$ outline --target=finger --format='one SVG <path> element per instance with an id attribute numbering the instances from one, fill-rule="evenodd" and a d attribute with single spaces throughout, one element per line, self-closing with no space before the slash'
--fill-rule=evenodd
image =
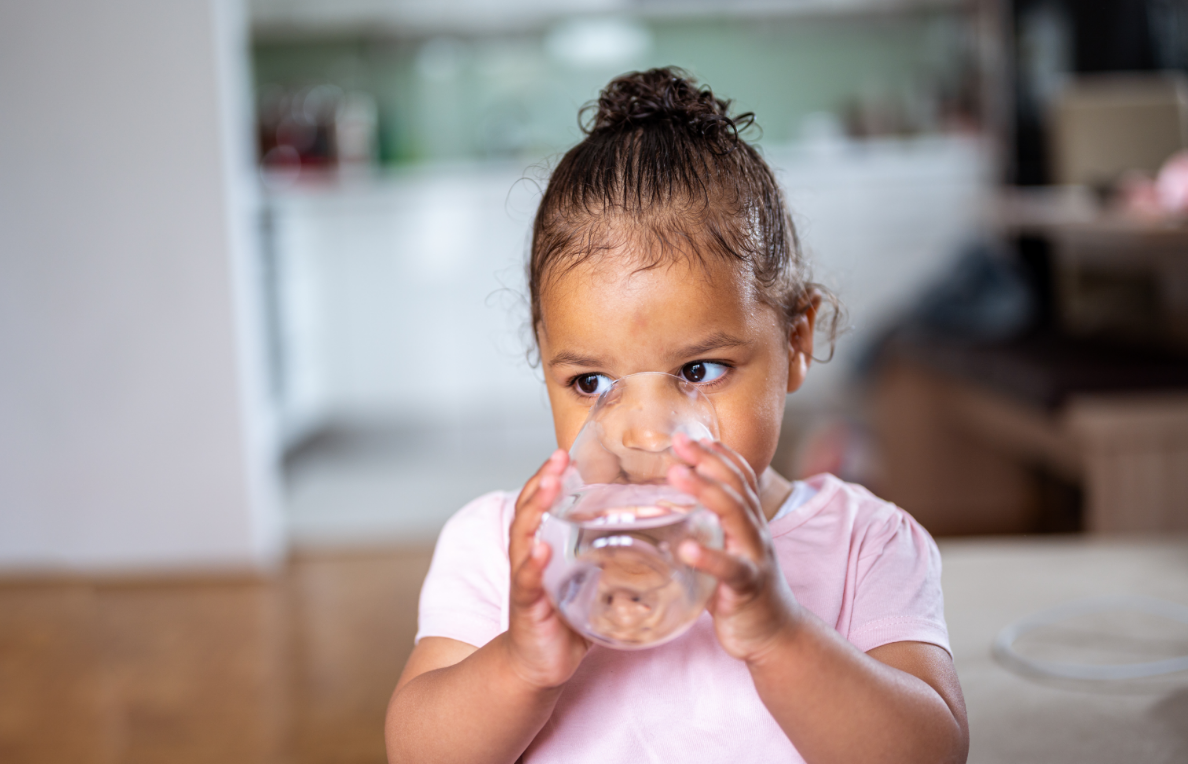
<path id="1" fill-rule="evenodd" d="M 744 509 L 757 520 L 763 515 L 757 492 L 752 487 L 736 464 L 722 451 L 714 450 L 712 441 L 693 442 L 687 439 L 679 443 L 674 438 L 674 446 L 677 450 L 677 455 L 687 460 L 700 475 L 727 485 L 743 500 Z M 728 451 L 723 445 L 722 449 Z"/>
<path id="2" fill-rule="evenodd" d="M 680 433 L 673 438 L 674 452 L 703 475 L 730 485 L 740 496 L 753 493 L 744 474 L 726 452 L 729 451 L 725 446 L 715 447 L 721 445 L 710 440 L 694 441 Z"/>
<path id="3" fill-rule="evenodd" d="M 671 485 L 697 498 L 700 503 L 717 515 L 726 537 L 727 544 L 737 543 L 753 555 L 761 555 L 761 538 L 758 523 L 752 511 L 748 509 L 742 498 L 728 485 L 700 474 L 691 467 L 684 465 L 675 465 L 669 469 L 668 478 Z"/>
<path id="4" fill-rule="evenodd" d="M 543 572 L 551 555 L 551 549 L 548 544 L 541 542 L 534 542 L 524 560 L 516 570 L 512 579 L 511 594 L 510 598 L 513 605 L 521 607 L 528 607 L 539 601 L 544 596 L 543 579 Z"/>
<path id="5" fill-rule="evenodd" d="M 517 499 L 516 510 L 517 514 L 526 506 L 535 501 L 539 501 L 538 496 L 542 480 L 551 475 L 558 477 L 563 473 L 568 464 L 568 453 L 558 448 L 550 456 L 526 483 Z"/>
<path id="6" fill-rule="evenodd" d="M 729 468 L 733 474 L 738 476 L 744 488 L 740 489 L 735 483 L 729 483 L 747 499 L 747 506 L 755 517 L 762 524 L 766 524 L 766 519 L 759 496 L 758 486 L 752 469 L 743 457 L 720 442 L 707 439 L 699 442 L 702 447 L 715 454 L 720 462 L 712 462 Z"/>
<path id="7" fill-rule="evenodd" d="M 509 557 L 513 565 L 518 565 L 526 555 L 530 554 L 543 514 L 548 510 L 561 492 L 561 481 L 556 475 L 546 474 L 541 477 L 538 488 L 532 497 L 517 508 L 516 514 L 509 532 Z"/>
<path id="8" fill-rule="evenodd" d="M 685 540 L 678 548 L 678 556 L 688 565 L 711 575 L 736 592 L 745 594 L 756 590 L 759 578 L 758 569 L 750 560 L 719 550 L 707 548 L 691 540 Z"/>
<path id="9" fill-rule="evenodd" d="M 517 499 L 517 509 L 526 502 L 532 499 L 539 487 L 539 482 L 545 474 L 558 474 L 565 469 L 562 465 L 559 470 L 555 469 L 557 462 L 568 455 L 563 451 L 557 448 L 549 457 L 526 482 Z"/>
<path id="10" fill-rule="evenodd" d="M 561 476 L 568 464 L 568 455 L 564 450 L 557 449 L 528 482 L 518 498 L 514 517 L 509 532 L 509 556 L 513 566 L 517 566 L 529 552 L 543 513 L 549 508 L 561 492 Z"/>
<path id="11" fill-rule="evenodd" d="M 758 479 L 750 463 L 737 452 L 726 446 L 720 441 L 712 441 L 708 440 L 702 441 L 704 445 L 730 461 L 742 476 L 745 481 L 757 495 L 758 492 Z"/>

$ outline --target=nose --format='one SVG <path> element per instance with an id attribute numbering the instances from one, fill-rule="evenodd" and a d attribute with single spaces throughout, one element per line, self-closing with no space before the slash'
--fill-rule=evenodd
<path id="1" fill-rule="evenodd" d="M 620 443 L 623 449 L 640 453 L 657 454 L 670 449 L 672 433 L 678 424 L 678 409 L 686 406 L 684 398 L 688 395 L 679 385 L 676 378 L 665 374 L 645 374 L 632 377 L 629 385 L 625 386 L 619 404 Z"/>
<path id="2" fill-rule="evenodd" d="M 672 381 L 668 374 L 644 374 L 632 379 L 631 384 L 626 386 L 619 403 L 619 441 L 625 449 L 652 454 L 667 451 L 672 443 L 672 431 L 677 425 L 676 411 L 684 394 Z"/>
<path id="3" fill-rule="evenodd" d="M 667 450 L 671 444 L 671 431 L 668 422 L 657 421 L 656 417 L 643 416 L 641 411 L 640 416 L 634 417 L 632 422 L 623 432 L 622 443 L 625 448 L 635 450 L 656 453 Z"/>

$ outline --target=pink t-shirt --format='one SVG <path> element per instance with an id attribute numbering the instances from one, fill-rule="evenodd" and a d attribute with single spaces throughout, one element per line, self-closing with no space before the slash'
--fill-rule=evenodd
<path id="1" fill-rule="evenodd" d="M 761 702 L 745 664 L 727 655 L 715 639 L 711 617 L 705 612 L 687 633 L 666 645 L 640 651 L 619 651 L 594 645 L 560 695 L 553 715 L 524 754 L 526 763 L 605 764 L 616 762 L 799 762 L 803 760 Z M 904 511 L 859 487 L 826 474 L 806 481 L 817 492 L 803 504 L 769 525 L 776 555 L 797 599 L 863 652 L 897 641 L 920 641 L 950 649 L 943 612 L 939 550 L 927 532 Z M 443 529 L 421 594 L 418 638 L 446 637 L 477 646 L 484 645 L 508 627 L 509 565 L 507 536 L 517 494 L 497 491 L 476 499 L 457 513 Z"/>

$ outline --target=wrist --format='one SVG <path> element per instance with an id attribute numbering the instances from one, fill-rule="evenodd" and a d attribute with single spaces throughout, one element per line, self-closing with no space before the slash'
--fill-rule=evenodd
<path id="1" fill-rule="evenodd" d="M 784 663 L 799 650 L 804 641 L 805 623 L 804 614 L 799 604 L 795 602 L 775 630 L 765 638 L 758 642 L 745 658 L 744 662 L 752 672 L 761 672 L 779 663 Z"/>
<path id="2" fill-rule="evenodd" d="M 534 697 L 543 700 L 554 700 L 561 690 L 564 684 L 551 681 L 525 664 L 508 632 L 504 632 L 493 641 L 499 657 L 499 664 L 503 686 L 511 688 L 516 694 Z"/>

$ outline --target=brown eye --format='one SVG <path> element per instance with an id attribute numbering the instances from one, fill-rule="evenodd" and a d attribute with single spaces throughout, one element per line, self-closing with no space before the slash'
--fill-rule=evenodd
<path id="1" fill-rule="evenodd" d="M 590 396 L 595 396 L 600 395 L 610 387 L 611 381 L 606 375 L 598 374 L 587 374 L 577 377 L 573 383 L 580 393 Z"/>
<path id="2" fill-rule="evenodd" d="M 682 367 L 681 376 L 688 381 L 696 384 L 712 382 L 720 378 L 726 372 L 728 367 L 722 363 L 704 362 L 692 362 Z"/>

